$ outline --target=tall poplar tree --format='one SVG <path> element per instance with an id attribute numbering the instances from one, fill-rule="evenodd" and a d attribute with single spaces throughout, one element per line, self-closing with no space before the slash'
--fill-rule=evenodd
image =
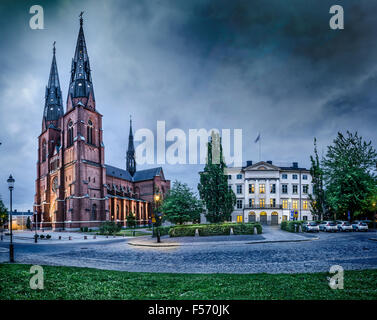
<path id="1" fill-rule="evenodd" d="M 198 185 L 199 194 L 206 208 L 206 217 L 209 222 L 214 223 L 226 221 L 229 221 L 236 202 L 236 197 L 233 191 L 228 188 L 227 176 L 225 174 L 226 165 L 223 156 L 223 152 L 221 143 L 221 139 L 218 133 L 212 132 L 210 140 L 208 143 L 207 162 L 205 166 L 204 171 L 200 173 L 200 182 Z"/>

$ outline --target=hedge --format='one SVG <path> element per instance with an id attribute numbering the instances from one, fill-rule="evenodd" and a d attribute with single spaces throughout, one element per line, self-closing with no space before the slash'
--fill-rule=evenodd
<path id="1" fill-rule="evenodd" d="M 257 234 L 262 234 L 262 226 L 258 223 L 222 223 L 218 224 L 202 224 L 179 226 L 171 227 L 169 231 L 169 236 L 172 237 L 195 236 L 196 229 L 198 229 L 199 236 L 207 236 L 226 235 L 230 235 L 230 229 L 233 228 L 234 235 L 241 235 L 254 234 L 254 227 L 258 228 L 257 229 Z"/>
<path id="2" fill-rule="evenodd" d="M 152 237 L 156 237 L 156 232 L 158 228 L 159 231 L 160 236 L 168 235 L 169 233 L 169 229 L 170 231 L 171 226 L 160 226 L 158 227 L 153 229 L 153 233 Z"/>
<path id="3" fill-rule="evenodd" d="M 281 224 L 281 229 L 290 232 L 299 232 L 299 227 L 300 225 L 302 230 L 302 224 L 304 221 L 300 220 L 302 221 L 297 220 L 299 221 L 282 221 Z M 297 226 L 297 227 L 294 226 L 298 225 Z"/>

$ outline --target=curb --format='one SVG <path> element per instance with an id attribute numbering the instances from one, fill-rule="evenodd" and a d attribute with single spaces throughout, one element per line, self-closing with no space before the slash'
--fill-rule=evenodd
<path id="1" fill-rule="evenodd" d="M 134 246 L 151 247 L 178 247 L 182 244 L 176 243 L 142 243 L 138 243 L 128 242 L 129 245 Z"/>
<path id="2" fill-rule="evenodd" d="M 258 242 L 258 241 L 244 243 L 247 244 L 251 244 L 268 243 L 281 243 L 298 242 L 305 242 L 310 241 L 317 240 L 321 239 L 319 237 L 315 237 L 315 238 L 302 239 L 288 240 L 269 240 L 263 241 L 263 240 Z M 377 239 L 376 240 L 377 242 Z"/>
<path id="3" fill-rule="evenodd" d="M 373 241 L 377 241 L 377 238 L 369 238 L 369 240 Z"/>

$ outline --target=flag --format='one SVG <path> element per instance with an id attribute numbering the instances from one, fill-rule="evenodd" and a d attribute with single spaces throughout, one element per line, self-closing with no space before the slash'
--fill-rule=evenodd
<path id="1" fill-rule="evenodd" d="M 260 139 L 261 137 L 259 132 L 258 135 L 254 142 L 257 143 Z"/>

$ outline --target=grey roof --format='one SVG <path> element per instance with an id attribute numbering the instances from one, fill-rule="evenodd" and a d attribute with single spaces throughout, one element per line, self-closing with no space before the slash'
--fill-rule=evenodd
<path id="1" fill-rule="evenodd" d="M 94 101 L 95 100 L 91 75 L 91 72 L 88 54 L 85 39 L 83 28 L 83 20 L 81 16 L 80 21 L 80 26 L 75 52 L 74 58 L 72 60 L 71 72 L 71 76 L 68 94 L 73 98 L 85 97 L 88 98 L 91 92 Z"/>
<path id="2" fill-rule="evenodd" d="M 134 175 L 133 178 L 128 171 L 123 169 L 108 165 L 105 165 L 106 169 L 106 175 L 126 180 L 133 182 L 143 181 L 148 180 L 152 180 L 155 176 L 159 176 L 161 174 L 162 168 L 160 167 L 137 171 Z"/>
<path id="3" fill-rule="evenodd" d="M 54 46 L 53 51 L 53 57 L 50 71 L 48 85 L 46 86 L 45 101 L 44 116 L 44 121 L 54 121 L 59 119 L 64 114 L 62 100 L 62 94 L 60 86 L 57 66 L 55 53 L 56 51 Z"/>

